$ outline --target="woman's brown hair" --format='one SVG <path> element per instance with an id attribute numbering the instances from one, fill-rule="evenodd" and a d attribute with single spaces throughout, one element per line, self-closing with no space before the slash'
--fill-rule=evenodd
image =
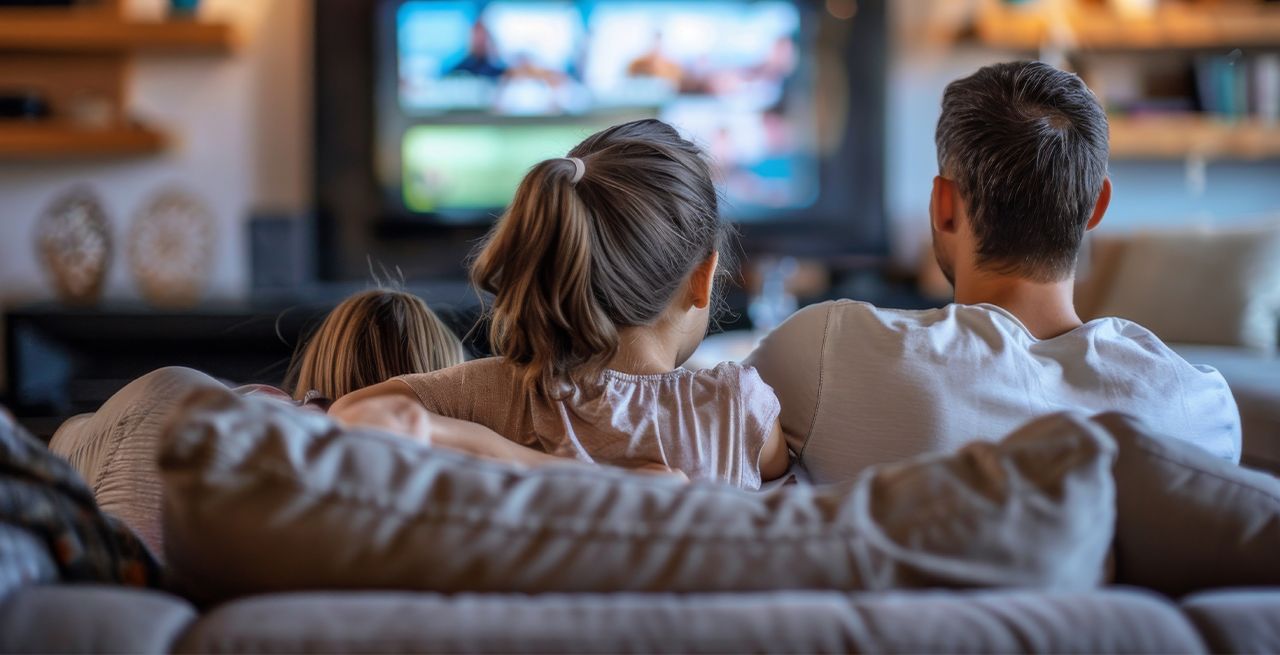
<path id="1" fill-rule="evenodd" d="M 568 154 L 572 158 L 546 160 L 534 166 L 519 185 L 512 204 L 493 229 L 473 262 L 470 275 L 475 286 L 494 295 L 489 336 L 495 352 L 522 370 L 525 388 L 543 395 L 554 395 L 559 381 L 588 379 L 600 373 L 616 353 L 620 328 L 650 325 L 657 321 L 691 271 L 714 253 L 722 251 L 728 228 L 719 219 L 717 195 L 708 163 L 699 149 L 666 124 L 655 120 L 642 120 L 612 127 L 587 138 Z"/>
<path id="2" fill-rule="evenodd" d="M 376 289 L 355 294 L 343 301 L 328 314 L 320 326 L 293 356 L 288 377 L 294 398 L 300 400 L 312 389 L 333 401 L 353 391 L 405 374 L 424 373 L 456 365 L 463 361 L 462 347 L 457 337 L 418 296 L 400 290 Z"/>

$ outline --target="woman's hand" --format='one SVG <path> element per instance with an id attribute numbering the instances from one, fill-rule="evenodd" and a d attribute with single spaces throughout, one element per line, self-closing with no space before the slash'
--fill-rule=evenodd
<path id="1" fill-rule="evenodd" d="M 387 396 L 372 396 L 331 408 L 329 415 L 342 424 L 349 427 L 368 427 L 389 432 L 431 445 L 432 421 L 433 416 L 419 403 L 403 396 Z"/>

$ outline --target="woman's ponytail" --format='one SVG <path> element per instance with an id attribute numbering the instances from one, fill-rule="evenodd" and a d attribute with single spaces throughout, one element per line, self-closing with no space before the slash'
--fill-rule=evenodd
<path id="1" fill-rule="evenodd" d="M 617 329 L 597 303 L 592 289 L 593 251 L 597 246 L 590 213 L 576 192 L 577 164 L 567 159 L 552 159 L 537 164 L 523 180 L 505 217 L 499 222 L 471 267 L 472 281 L 477 287 L 494 295 L 489 339 L 501 355 L 524 370 L 524 385 L 540 394 L 555 394 L 555 382 L 591 368 L 603 353 L 611 357 L 617 348 Z"/>
<path id="2" fill-rule="evenodd" d="M 525 388 L 550 398 L 559 395 L 561 382 L 585 381 L 601 373 L 618 351 L 619 329 L 652 324 L 659 319 L 690 272 L 714 253 L 720 252 L 728 230 L 718 216 L 717 197 L 708 165 L 699 149 L 661 121 L 643 120 L 612 127 L 589 137 L 565 158 L 546 160 L 533 167 L 519 186 L 510 207 L 491 232 L 471 267 L 472 283 L 494 295 L 489 336 L 495 353 L 522 370 Z"/>

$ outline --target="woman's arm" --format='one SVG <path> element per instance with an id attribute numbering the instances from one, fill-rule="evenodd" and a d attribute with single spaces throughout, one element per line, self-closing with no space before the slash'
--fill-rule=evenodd
<path id="1" fill-rule="evenodd" d="M 478 457 L 534 466 L 571 461 L 518 445 L 486 427 L 479 424 L 430 413 L 422 405 L 410 387 L 396 380 L 391 380 L 350 393 L 337 400 L 329 410 L 330 416 L 347 425 L 373 427 Z"/>

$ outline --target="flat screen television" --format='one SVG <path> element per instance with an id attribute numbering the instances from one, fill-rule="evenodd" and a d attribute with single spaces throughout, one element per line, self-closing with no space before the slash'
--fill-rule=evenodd
<path id="1" fill-rule="evenodd" d="M 710 155 L 727 218 L 740 224 L 749 249 L 806 254 L 879 254 L 885 250 L 883 199 L 884 0 L 319 0 L 316 17 L 317 168 L 316 189 L 322 250 L 320 270 L 339 278 L 363 274 L 369 257 L 427 274 L 440 274 L 441 265 L 423 267 L 425 260 L 459 258 L 508 203 L 524 173 L 539 160 L 561 156 L 586 136 L 609 125 L 645 117 L 668 121 Z M 833 16 L 832 6 L 857 9 L 852 21 Z"/>

